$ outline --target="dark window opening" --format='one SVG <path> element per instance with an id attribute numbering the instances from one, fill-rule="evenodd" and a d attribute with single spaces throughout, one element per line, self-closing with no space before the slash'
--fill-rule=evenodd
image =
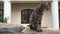
<path id="1" fill-rule="evenodd" d="M 3 18 L 4 20 L 4 13 L 3 9 L 0 9 L 0 22 L 4 22 Z"/>
<path id="2" fill-rule="evenodd" d="M 0 18 L 3 18 L 4 16 L 4 14 L 3 9 L 0 9 Z"/>
<path id="3" fill-rule="evenodd" d="M 29 23 L 29 19 L 32 12 L 33 11 L 35 10 L 29 9 L 25 9 L 21 11 L 21 23 L 24 24 L 28 24 Z"/>

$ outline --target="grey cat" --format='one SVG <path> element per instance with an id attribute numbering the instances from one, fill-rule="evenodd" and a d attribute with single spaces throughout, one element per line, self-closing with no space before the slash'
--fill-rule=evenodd
<path id="1" fill-rule="evenodd" d="M 42 18 L 44 10 L 48 10 L 49 8 L 49 3 L 47 2 L 41 2 L 37 8 L 33 11 L 32 12 L 30 16 L 30 20 L 29 21 L 30 25 L 30 29 L 40 32 L 42 32 L 41 25 Z"/>

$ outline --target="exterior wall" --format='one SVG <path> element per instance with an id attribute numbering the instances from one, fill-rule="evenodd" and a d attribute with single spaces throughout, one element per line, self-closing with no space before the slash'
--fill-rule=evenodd
<path id="1" fill-rule="evenodd" d="M 40 3 L 42 1 L 47 1 L 48 2 L 53 0 L 11 0 L 11 3 Z"/>
<path id="2" fill-rule="evenodd" d="M 3 9 L 3 3 L 0 3 L 0 9 Z"/>
<path id="3" fill-rule="evenodd" d="M 1 1 L 3 0 L 0 0 Z"/>
<path id="4" fill-rule="evenodd" d="M 42 1 L 40 0 L 9 0 L 12 1 Z M 41 0 L 44 1 L 53 1 L 51 0 Z M 0 1 L 4 1 L 2 0 L 0 0 Z M 60 1 L 60 0 L 57 0 L 59 1 Z"/>
<path id="5" fill-rule="evenodd" d="M 40 0 L 9 0 L 12 1 L 42 1 Z M 51 0 L 41 0 L 44 1 L 53 1 Z M 4 1 L 2 0 L 0 0 L 0 1 Z M 60 1 L 60 0 L 57 0 L 59 1 Z"/>
<path id="6" fill-rule="evenodd" d="M 16 23 L 14 24 L 18 23 L 16 24 L 21 24 L 21 10 L 29 8 L 34 9 L 35 9 L 35 6 L 36 8 L 37 4 L 30 4 L 26 3 L 28 4 L 24 4 L 14 3 L 16 4 L 12 4 L 12 23 Z"/>
<path id="7" fill-rule="evenodd" d="M 51 0 L 10 0 L 13 1 L 53 1 Z M 59 1 L 60 1 L 60 0 L 57 0 Z"/>
<path id="8" fill-rule="evenodd" d="M 42 1 L 40 0 L 10 0 L 13 1 Z"/>
<path id="9" fill-rule="evenodd" d="M 60 9 L 60 8 L 60 1 L 58 6 L 59 6 L 58 8 Z"/>
<path id="10" fill-rule="evenodd" d="M 49 11 L 44 11 L 42 22 L 42 25 L 40 26 L 45 27 L 51 28 L 52 26 L 52 17 L 50 9 Z"/>
<path id="11" fill-rule="evenodd" d="M 10 0 L 13 1 L 42 1 L 40 0 Z M 53 1 L 51 0 L 41 0 L 44 1 Z"/>
<path id="12" fill-rule="evenodd" d="M 42 1 L 40 0 L 9 0 L 12 1 Z M 51 0 L 41 0 L 44 1 L 53 1 Z M 4 1 L 2 0 L 0 0 L 0 1 Z M 60 0 L 57 0 L 59 1 L 60 1 Z"/>
<path id="13" fill-rule="evenodd" d="M 23 4 L 15 3 L 17 4 L 12 4 L 12 23 L 15 24 L 19 24 L 20 26 L 21 22 L 21 10 L 28 8 L 34 9 L 39 5 L 37 4 L 32 4 L 34 3 L 30 4 L 26 3 L 28 4 Z M 42 23 L 42 27 L 49 27 L 49 29 L 52 25 L 51 20 L 51 11 L 49 10 L 50 11 L 45 11 L 43 17 Z M 25 23 L 24 26 L 26 26 Z"/>
<path id="14" fill-rule="evenodd" d="M 44 1 L 53 1 L 51 0 L 41 0 Z"/>
<path id="15" fill-rule="evenodd" d="M 60 1 L 60 0 L 57 0 L 59 1 Z"/>

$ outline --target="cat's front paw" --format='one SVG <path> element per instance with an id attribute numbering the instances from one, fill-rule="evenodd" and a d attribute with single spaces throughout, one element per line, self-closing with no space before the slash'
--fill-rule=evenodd
<path id="1" fill-rule="evenodd" d="M 40 30 L 37 30 L 37 32 L 42 32 L 42 29 L 38 29 Z"/>

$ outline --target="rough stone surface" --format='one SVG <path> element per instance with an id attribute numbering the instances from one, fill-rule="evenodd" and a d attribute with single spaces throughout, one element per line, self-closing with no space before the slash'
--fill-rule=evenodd
<path id="1" fill-rule="evenodd" d="M 7 27 L 6 25 L 2 24 L 0 26 L 2 25 L 6 26 L 6 27 L 1 26 L 3 27 L 0 28 L 0 34 L 18 34 L 26 27 L 21 26 L 17 27 L 13 27 L 13 25 L 12 28 L 7 28 Z M 9 24 L 11 25 L 13 24 Z"/>
<path id="2" fill-rule="evenodd" d="M 37 32 L 28 28 L 24 29 L 20 34 L 60 34 L 60 30 L 55 31 L 53 30 L 45 29 L 41 29 L 44 31 L 40 32 Z"/>

